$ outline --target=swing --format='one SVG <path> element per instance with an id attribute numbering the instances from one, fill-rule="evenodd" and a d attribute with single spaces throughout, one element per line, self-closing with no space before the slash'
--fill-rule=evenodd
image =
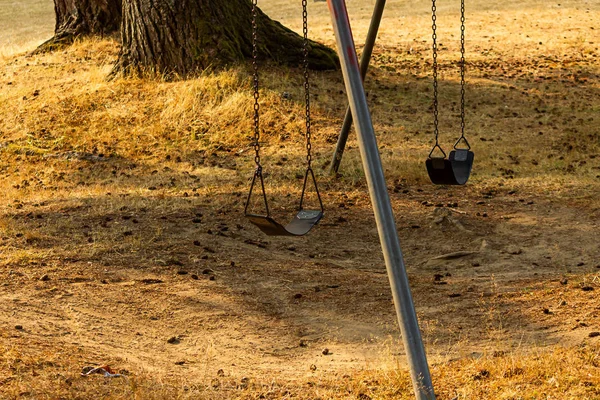
<path id="1" fill-rule="evenodd" d="M 307 13 L 307 0 L 302 0 L 303 10 L 303 56 L 306 115 L 306 134 L 307 168 L 305 173 L 303 187 L 299 205 L 299 210 L 293 219 L 285 226 L 271 217 L 264 184 L 263 171 L 260 158 L 259 97 L 259 74 L 257 60 L 258 53 L 257 48 L 257 0 L 252 0 L 252 29 L 254 96 L 254 139 L 253 144 L 255 152 L 255 160 L 256 166 L 245 207 L 245 215 L 251 223 L 258 227 L 262 232 L 269 236 L 304 236 L 320 221 L 324 214 L 324 209 L 318 189 L 316 179 L 312 168 L 311 141 L 310 96 L 310 88 L 308 62 L 308 36 Z M 248 212 L 253 190 L 258 181 L 260 183 L 266 214 L 254 214 Z M 319 204 L 321 209 L 315 210 L 304 210 L 303 205 L 306 191 L 309 180 L 313 181 Z"/>
<path id="2" fill-rule="evenodd" d="M 464 185 L 469 179 L 474 159 L 474 154 L 465 136 L 465 18 L 465 7 L 464 0 L 461 0 L 461 58 L 460 62 L 461 84 L 461 136 L 454 145 L 452 150 L 448 156 L 439 144 L 438 115 L 438 77 L 436 19 L 436 0 L 432 0 L 433 56 L 433 76 L 434 98 L 433 106 L 434 112 L 434 125 L 435 143 L 426 161 L 426 166 L 430 179 L 434 184 L 457 185 Z M 442 156 L 434 156 L 437 148 Z M 460 143 L 464 143 L 464 147 L 459 147 Z"/>

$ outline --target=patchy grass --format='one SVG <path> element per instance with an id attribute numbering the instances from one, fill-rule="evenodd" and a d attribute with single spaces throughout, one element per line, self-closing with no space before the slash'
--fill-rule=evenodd
<path id="1" fill-rule="evenodd" d="M 356 143 L 352 136 L 339 178 L 325 175 L 346 104 L 340 72 L 313 73 L 314 153 L 327 215 L 320 227 L 303 240 L 264 238 L 240 217 L 253 168 L 251 69 L 246 65 L 184 81 L 167 82 L 157 79 L 106 80 L 119 46 L 110 40 L 83 40 L 62 51 L 28 58 L 29 41 L 45 35 L 41 21 L 36 34 L 28 33 L 31 17 L 20 12 L 21 18 L 0 38 L 13 37 L 0 51 L 0 327 L 0 398 L 340 398 L 412 398 L 411 386 L 399 342 L 394 313 Z M 600 94 L 597 30 L 600 8 L 588 1 L 546 2 L 475 2 L 468 7 L 467 134 L 477 156 L 472 179 L 465 188 L 429 186 L 423 164 L 431 144 L 430 3 L 390 1 L 366 85 L 435 386 L 440 399 L 600 399 L 598 280 L 600 255 L 595 234 L 600 226 L 600 136 L 597 128 Z M 276 216 L 288 217 L 298 204 L 304 157 L 301 71 L 266 65 L 261 96 L 262 151 L 269 198 Z M 458 132 L 458 13 L 453 4 L 440 7 L 442 141 L 449 148 Z M 326 3 L 310 2 L 312 38 L 334 45 Z M 271 0 L 260 4 L 269 15 L 298 30 L 300 14 L 287 2 Z M 359 48 L 366 33 L 372 2 L 348 1 Z M 124 380 L 79 376 L 82 366 L 107 364 L 128 374 Z M 8 7 L 0 7 L 0 22 L 12 18 L 23 6 L 11 1 Z M 48 16 L 47 3 L 26 10 Z M 458 259 L 443 257 L 459 249 L 468 254 Z"/>

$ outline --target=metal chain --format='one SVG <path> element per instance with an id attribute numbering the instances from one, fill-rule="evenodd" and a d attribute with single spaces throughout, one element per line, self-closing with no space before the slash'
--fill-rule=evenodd
<path id="1" fill-rule="evenodd" d="M 259 102 L 259 75 L 257 57 L 258 59 L 257 38 L 258 34 L 257 19 L 257 0 L 252 0 L 252 48 L 253 66 L 254 114 L 254 141 L 253 145 L 255 152 L 256 173 L 260 174 L 262 171 L 260 156 L 260 135 L 259 112 L 260 107 Z"/>
<path id="2" fill-rule="evenodd" d="M 460 63 L 461 85 L 461 136 L 457 142 L 454 147 L 461 141 L 465 141 L 465 142 L 470 149 L 470 147 L 465 137 L 465 73 L 466 66 L 465 65 L 465 0 L 461 0 L 461 58 Z"/>
<path id="3" fill-rule="evenodd" d="M 302 0 L 303 14 L 303 50 L 304 82 L 305 96 L 306 118 L 306 146 L 307 154 L 306 159 L 308 168 L 311 168 L 312 159 L 311 148 L 312 150 L 311 137 L 311 127 L 310 104 L 309 56 L 308 25 L 307 0 Z"/>
<path id="4" fill-rule="evenodd" d="M 439 146 L 439 130 L 438 126 L 439 124 L 438 117 L 439 113 L 438 108 L 438 78 L 437 45 L 437 35 L 436 31 L 437 27 L 436 20 L 437 20 L 436 13 L 436 0 L 432 0 L 432 26 L 433 32 L 432 36 L 433 40 L 433 104 L 434 124 L 435 144 L 434 149 Z"/>

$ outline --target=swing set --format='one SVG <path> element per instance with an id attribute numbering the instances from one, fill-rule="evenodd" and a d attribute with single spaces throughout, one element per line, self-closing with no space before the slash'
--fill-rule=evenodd
<path id="1" fill-rule="evenodd" d="M 255 225 L 265 234 L 271 236 L 304 236 L 320 221 L 324 214 L 324 209 L 312 165 L 311 140 L 310 93 L 310 77 L 308 65 L 308 27 L 307 0 L 302 0 L 303 34 L 303 59 L 305 102 L 306 140 L 306 155 L 307 165 L 297 213 L 286 225 L 279 223 L 271 216 L 264 184 L 263 169 L 260 156 L 260 132 L 259 71 L 257 57 L 258 28 L 257 23 L 257 0 L 252 0 L 252 38 L 254 109 L 254 136 L 253 145 L 255 152 L 255 162 L 256 166 L 245 207 L 245 214 L 249 221 Z M 469 179 L 474 159 L 474 154 L 465 136 L 465 2 L 461 0 L 461 51 L 460 66 L 461 88 L 461 135 L 454 145 L 448 156 L 439 143 L 438 58 L 436 0 L 432 0 L 433 78 L 433 118 L 435 142 L 425 162 L 429 177 L 433 184 L 446 185 L 464 185 Z M 382 16 L 385 0 L 379 0 L 374 12 L 367 40 L 361 61 L 361 79 L 365 78 L 377 33 Z M 337 172 L 339 168 L 352 120 L 352 115 L 349 106 L 348 108 L 330 170 Z M 248 211 L 255 186 L 260 187 L 264 204 L 265 214 L 256 214 Z M 303 209 L 308 182 L 313 182 L 319 205 L 318 209 Z"/>
<path id="2" fill-rule="evenodd" d="M 351 125 L 355 121 L 361 155 L 391 286 L 396 311 L 408 360 L 416 398 L 420 400 L 433 400 L 435 396 L 398 237 L 375 135 L 363 85 L 385 5 L 386 0 L 376 0 L 375 8 L 361 60 L 359 65 L 346 7 L 345 0 L 328 0 L 343 75 L 348 95 L 349 104 L 330 169 L 333 173 L 338 171 Z M 254 95 L 254 131 L 255 169 L 245 206 L 245 217 L 268 236 L 304 236 L 323 218 L 324 210 L 312 165 L 311 140 L 310 95 L 310 79 L 308 65 L 308 33 L 307 0 L 302 0 L 303 34 L 303 55 L 306 131 L 306 169 L 297 213 L 287 225 L 278 222 L 271 216 L 264 184 L 263 169 L 260 156 L 260 120 L 258 55 L 257 0 L 252 0 L 253 87 Z M 465 134 L 465 0 L 461 0 L 461 56 L 460 60 L 461 94 L 461 134 L 448 155 L 442 148 L 439 141 L 438 61 L 436 0 L 432 0 L 433 78 L 433 118 L 435 142 L 425 162 L 431 183 L 438 185 L 465 185 L 470 176 L 475 156 Z M 252 194 L 257 185 L 261 190 L 265 211 L 264 215 L 249 212 Z M 303 209 L 309 182 L 314 183 L 319 209 Z"/>

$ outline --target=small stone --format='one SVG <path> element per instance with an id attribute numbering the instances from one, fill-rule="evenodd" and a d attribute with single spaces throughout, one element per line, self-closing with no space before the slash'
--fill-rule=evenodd
<path id="1" fill-rule="evenodd" d="M 552 312 L 547 308 L 543 308 L 543 313 L 549 315 L 547 314 L 552 314 Z"/>
<path id="2" fill-rule="evenodd" d="M 217 372 L 217 376 L 222 377 L 226 376 L 225 375 L 225 374 L 223 369 L 219 369 Z"/>
<path id="3" fill-rule="evenodd" d="M 178 337 L 174 336 L 170 338 L 167 341 L 167 343 L 172 344 L 176 344 L 180 343 L 180 341 Z"/>
<path id="4" fill-rule="evenodd" d="M 211 269 L 204 269 L 202 272 L 202 274 L 206 275 L 214 273 L 215 272 Z"/>
<path id="5" fill-rule="evenodd" d="M 197 240 L 196 240 L 192 243 L 196 246 L 200 246 L 202 244 Z"/>
<path id="6" fill-rule="evenodd" d="M 303 297 L 304 296 L 300 293 L 298 293 L 294 295 L 293 298 L 295 299 L 299 299 Z"/>
<path id="7" fill-rule="evenodd" d="M 198 275 L 194 274 L 192 274 L 191 277 L 193 280 L 197 280 L 199 279 Z"/>
<path id="8" fill-rule="evenodd" d="M 304 340 L 300 340 L 299 345 L 301 347 L 308 347 L 308 343 Z"/>
<path id="9" fill-rule="evenodd" d="M 181 361 L 177 361 L 176 360 L 175 365 L 184 365 L 185 363 L 186 362 L 182 360 Z"/>
<path id="10" fill-rule="evenodd" d="M 581 289 L 584 291 L 592 291 L 595 289 L 591 286 L 583 286 Z"/>
<path id="11" fill-rule="evenodd" d="M 45 282 L 50 280 L 50 278 L 48 274 L 45 274 L 39 278 L 40 281 L 44 281 Z"/>
<path id="12" fill-rule="evenodd" d="M 474 381 L 475 380 L 481 380 L 489 377 L 490 376 L 490 372 L 487 370 L 483 369 L 473 376 Z"/>
<path id="13" fill-rule="evenodd" d="M 569 284 L 568 283 L 568 279 L 567 278 L 563 278 L 560 282 L 560 284 L 565 285 Z"/>
<path id="14" fill-rule="evenodd" d="M 310 370 L 312 371 L 316 371 L 317 370 L 317 366 L 315 364 L 311 364 L 310 366 Z"/>
<path id="15" fill-rule="evenodd" d="M 332 354 L 328 348 L 326 348 L 322 350 L 322 354 L 324 355 L 328 355 Z"/>
<path id="16" fill-rule="evenodd" d="M 159 279 L 149 278 L 145 278 L 147 279 L 142 279 L 141 282 L 145 284 L 158 284 L 163 283 L 163 281 Z"/>
<path id="17" fill-rule="evenodd" d="M 450 298 L 456 298 L 461 296 L 461 294 L 459 293 L 452 293 L 447 296 Z"/>
<path id="18" fill-rule="evenodd" d="M 15 329 L 18 330 L 23 330 L 23 326 L 21 325 L 15 325 Z"/>
<path id="19" fill-rule="evenodd" d="M 594 331 L 595 332 L 590 332 L 588 336 L 591 338 L 600 336 L 600 332 Z"/>
<path id="20" fill-rule="evenodd" d="M 516 255 L 522 254 L 523 250 L 517 246 L 511 245 L 512 246 L 508 246 L 507 251 L 509 254 Z"/>
<path id="21" fill-rule="evenodd" d="M 215 281 L 216 279 L 214 275 L 213 275 L 211 276 L 210 276 L 209 280 L 211 281 Z"/>
<path id="22" fill-rule="evenodd" d="M 177 273 L 177 275 L 187 275 L 188 273 L 188 271 L 182 270 L 178 270 Z"/>

